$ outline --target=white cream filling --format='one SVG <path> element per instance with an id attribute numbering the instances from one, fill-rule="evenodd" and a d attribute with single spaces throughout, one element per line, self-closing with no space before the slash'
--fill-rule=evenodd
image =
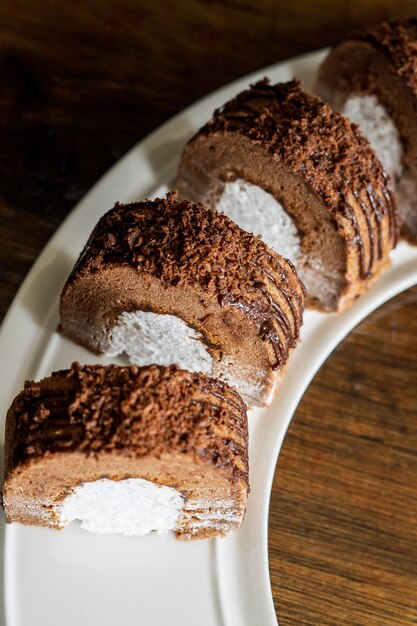
<path id="1" fill-rule="evenodd" d="M 265 243 L 295 265 L 300 252 L 300 239 L 294 221 L 277 200 L 269 193 L 257 186 L 240 179 L 226 183 L 221 196 L 216 206 L 217 210 L 225 214 L 234 221 L 243 229 L 256 235 L 260 235 Z"/>
<path id="2" fill-rule="evenodd" d="M 262 397 L 263 404 L 267 405 L 271 403 L 274 396 L 276 388 L 281 377 L 277 374 L 275 377 L 274 383 L 271 387 L 268 396 L 264 396 L 265 392 L 262 384 L 255 383 L 252 379 L 253 373 L 248 370 L 244 371 L 242 367 L 238 372 L 226 372 L 221 374 L 220 379 L 236 389 L 246 402 L 250 402 L 254 399 Z"/>
<path id="3" fill-rule="evenodd" d="M 227 357 L 220 361 L 214 361 L 204 344 L 200 334 L 176 316 L 167 314 L 159 314 L 139 310 L 134 312 L 125 312 L 120 314 L 115 325 L 111 330 L 105 353 L 109 357 L 115 357 L 123 353 L 127 355 L 129 362 L 141 366 L 155 364 L 166 366 L 176 363 L 179 367 L 192 372 L 200 372 L 217 377 L 233 386 L 244 398 L 251 399 L 263 394 L 263 387 L 252 380 L 255 374 L 251 368 L 236 367 Z"/>
<path id="4" fill-rule="evenodd" d="M 404 223 L 410 227 L 413 232 L 416 228 L 416 213 L 415 209 L 417 194 L 417 182 L 410 172 L 405 172 L 399 181 L 396 188 L 398 206 Z"/>
<path id="5" fill-rule="evenodd" d="M 347 99 L 341 112 L 344 115 L 359 126 L 363 134 L 369 141 L 384 169 L 394 180 L 402 174 L 402 147 L 397 128 L 384 106 L 380 102 L 376 95 L 366 95 L 364 96 L 352 96 Z"/>
<path id="6" fill-rule="evenodd" d="M 105 353 L 109 356 L 116 356 L 125 352 L 131 362 L 141 366 L 155 363 L 166 366 L 176 363 L 180 367 L 187 370 L 211 374 L 213 366 L 213 359 L 202 342 L 200 334 L 175 315 L 161 314 L 139 310 L 134 312 L 124 312 L 118 317 L 117 322 L 111 331 L 110 344 Z"/>
<path id="7" fill-rule="evenodd" d="M 58 509 L 59 519 L 59 524 L 63 526 L 76 519 L 81 520 L 81 527 L 91 532 L 102 533 L 122 533 L 129 536 L 146 534 L 153 531 L 160 533 L 175 529 L 184 505 L 184 498 L 176 489 L 159 485 L 143 479 L 130 478 L 118 481 L 106 479 L 83 483 L 75 488 L 71 494 L 66 497 Z"/>
<path id="8" fill-rule="evenodd" d="M 242 228 L 255 234 L 260 234 L 264 242 L 281 255 L 291 261 L 295 266 L 299 276 L 306 286 L 308 293 L 312 296 L 325 299 L 332 298 L 338 276 L 337 272 L 329 272 L 320 260 L 313 257 L 307 259 L 301 252 L 299 235 L 294 221 L 281 205 L 273 196 L 262 189 L 243 180 L 238 179 L 232 182 L 225 184 L 224 189 L 216 208 L 230 217 Z M 237 385 L 235 381 L 229 376 L 223 378 L 232 385 Z"/>
<path id="9" fill-rule="evenodd" d="M 310 296 L 315 297 L 324 302 L 329 302 L 333 301 L 337 292 L 337 285 L 341 274 L 337 271 L 330 271 L 323 263 L 321 259 L 312 256 L 309 258 L 304 258 L 304 263 L 297 268 L 298 275 L 306 287 L 307 291 Z"/>

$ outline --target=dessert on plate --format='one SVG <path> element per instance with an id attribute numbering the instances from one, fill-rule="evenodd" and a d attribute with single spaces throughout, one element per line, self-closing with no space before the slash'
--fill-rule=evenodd
<path id="1" fill-rule="evenodd" d="M 201 538 L 224 535 L 240 526 L 244 515 L 248 490 L 247 423 L 246 408 L 238 394 L 227 385 L 204 375 L 179 370 L 176 366 L 84 366 L 74 363 L 70 369 L 56 372 L 39 382 L 28 381 L 9 409 L 6 422 L 4 504 L 7 521 L 60 529 L 74 519 L 80 519 L 84 528 L 92 532 L 143 535 L 152 531 L 162 532 L 172 530 L 181 539 Z"/>
<path id="2" fill-rule="evenodd" d="M 402 234 L 412 243 L 417 244 L 417 19 L 386 22 L 371 30 L 354 35 L 332 49 L 320 68 L 317 79 L 316 90 L 319 95 L 358 125 L 374 149 L 385 170 L 394 180 L 399 213 L 402 221 Z"/>
<path id="3" fill-rule="evenodd" d="M 62 333 L 96 353 L 114 356 L 125 352 L 132 363 L 143 365 L 154 363 L 165 365 L 175 363 L 184 369 L 203 372 L 232 384 L 249 405 L 265 405 L 270 401 L 280 372 L 297 341 L 302 320 L 304 291 L 292 265 L 255 236 L 242 230 L 227 217 L 192 202 L 179 200 L 173 191 L 167 198 L 116 206 L 100 219 L 61 293 L 60 328 Z"/>
<path id="4" fill-rule="evenodd" d="M 307 291 L 306 305 L 326 311 L 340 311 L 361 294 L 389 263 L 388 254 L 397 241 L 397 218 L 389 180 L 368 144 L 356 127 L 317 97 L 305 93 L 298 81 L 272 85 L 265 79 L 238 95 L 214 113 L 213 117 L 188 143 L 183 152 L 176 184 L 181 197 L 204 202 L 211 208 L 228 215 L 246 230 L 260 235 L 269 246 L 292 261 Z"/>

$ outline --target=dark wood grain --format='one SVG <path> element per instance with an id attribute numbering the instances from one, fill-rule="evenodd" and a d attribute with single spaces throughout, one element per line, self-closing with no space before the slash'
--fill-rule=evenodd
<path id="1" fill-rule="evenodd" d="M 417 624 L 417 287 L 402 294 L 382 307 L 356 328 L 321 369 L 302 400 L 287 434 L 275 476 L 270 511 L 270 558 L 271 578 L 280 626 L 299 624 L 311 626 L 355 625 L 366 626 Z"/>
<path id="2" fill-rule="evenodd" d="M 65 0 L 3 0 L 0 4 L 0 314 L 2 318 L 28 270 L 55 229 L 84 193 L 123 153 L 166 119 L 207 93 L 247 73 L 286 58 L 337 42 L 348 32 L 393 16 L 403 17 L 417 12 L 416 1 L 368 0 L 303 0 L 290 2 L 235 0 L 160 2 L 145 0 L 85 0 L 82 4 Z M 416 478 L 416 354 L 416 290 L 412 290 L 385 306 L 356 330 L 321 370 L 301 403 L 284 444 L 274 485 L 270 522 L 270 554 L 271 576 L 281 625 L 392 624 L 404 626 L 417 623 Z"/>

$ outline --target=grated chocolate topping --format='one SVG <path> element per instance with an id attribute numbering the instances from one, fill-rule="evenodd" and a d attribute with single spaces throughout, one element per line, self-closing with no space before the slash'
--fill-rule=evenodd
<path id="1" fill-rule="evenodd" d="M 361 275 L 364 279 L 372 274 L 375 258 L 381 259 L 384 254 L 382 222 L 386 216 L 389 223 L 389 234 L 392 247 L 398 240 L 398 226 L 396 208 L 389 180 L 366 140 L 361 134 L 357 126 L 332 109 L 319 98 L 303 91 L 299 81 L 272 85 L 265 79 L 253 85 L 216 111 L 213 118 L 199 132 L 204 134 L 219 133 L 241 133 L 255 143 L 260 144 L 276 159 L 281 159 L 297 174 L 322 198 L 334 216 L 341 214 L 351 222 L 355 233 L 354 244 L 359 248 Z M 370 244 L 369 259 L 365 258 L 364 248 L 356 214 L 349 202 L 350 196 L 354 196 L 366 221 Z"/>
<path id="2" fill-rule="evenodd" d="M 209 210 L 201 203 L 178 201 L 177 192 L 170 192 L 165 199 L 147 200 L 126 205 L 118 204 L 99 221 L 68 280 L 68 285 L 81 276 L 94 273 L 109 265 L 128 265 L 140 272 L 147 273 L 172 286 L 191 286 L 198 289 L 226 309 L 236 309 L 256 324 L 261 338 L 270 342 L 275 354 L 273 369 L 278 369 L 286 360 L 290 349 L 296 345 L 302 320 L 304 289 L 292 265 L 267 247 L 261 239 L 241 229 L 225 215 Z M 290 318 L 271 296 L 271 281 L 289 305 L 291 312 Z"/>
<path id="3" fill-rule="evenodd" d="M 54 385 L 27 381 L 24 389 L 14 402 L 15 428 L 13 440 L 12 466 L 57 452 L 76 451 L 90 455 L 111 452 L 137 457 L 167 453 L 194 454 L 206 463 L 229 470 L 233 480 L 248 480 L 247 433 L 246 407 L 239 395 L 226 384 L 201 374 L 184 371 L 175 366 L 165 367 L 154 365 L 147 367 L 132 366 L 128 367 L 91 365 L 82 366 L 75 362 L 69 370 L 55 372 L 46 381 Z"/>
<path id="4" fill-rule="evenodd" d="M 413 18 L 403 21 L 393 20 L 395 21 L 384 22 L 378 26 L 365 32 L 353 35 L 350 39 L 353 40 L 363 41 L 370 44 L 382 52 L 390 62 L 397 74 L 405 79 L 409 87 L 417 94 L 417 18 Z"/>

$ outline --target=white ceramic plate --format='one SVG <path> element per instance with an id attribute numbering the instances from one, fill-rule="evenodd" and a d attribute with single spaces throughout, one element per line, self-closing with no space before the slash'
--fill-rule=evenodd
<path id="1" fill-rule="evenodd" d="M 277 623 L 270 587 L 267 546 L 269 498 L 277 458 L 286 430 L 297 405 L 312 377 L 328 355 L 356 324 L 384 302 L 403 290 L 417 283 L 417 250 L 401 243 L 392 255 L 392 266 L 369 292 L 342 315 L 326 315 L 308 311 L 305 316 L 301 343 L 291 358 L 279 395 L 269 409 L 250 416 L 251 491 L 244 527 L 224 540 L 179 542 L 170 534 L 133 538 L 89 534 L 74 523 L 61 532 L 13 525 L 2 529 L 0 540 L 4 550 L 4 619 L 8 626 L 134 626 L 220 626 L 273 626 Z M 58 320 L 58 297 L 66 278 L 97 219 L 118 200 L 126 202 L 163 193 L 173 181 L 181 150 L 186 141 L 211 115 L 213 110 L 255 80 L 266 75 L 276 82 L 298 77 L 308 86 L 323 53 L 316 53 L 267 68 L 220 90 L 196 104 L 164 125 L 133 149 L 100 180 L 66 220 L 42 253 L 18 293 L 3 324 L 0 336 L 0 379 L 2 383 L 0 415 L 4 416 L 13 397 L 22 387 L 25 379 L 43 377 L 56 369 L 68 367 L 74 359 L 84 363 L 108 362 L 65 340 L 55 332 Z"/>

